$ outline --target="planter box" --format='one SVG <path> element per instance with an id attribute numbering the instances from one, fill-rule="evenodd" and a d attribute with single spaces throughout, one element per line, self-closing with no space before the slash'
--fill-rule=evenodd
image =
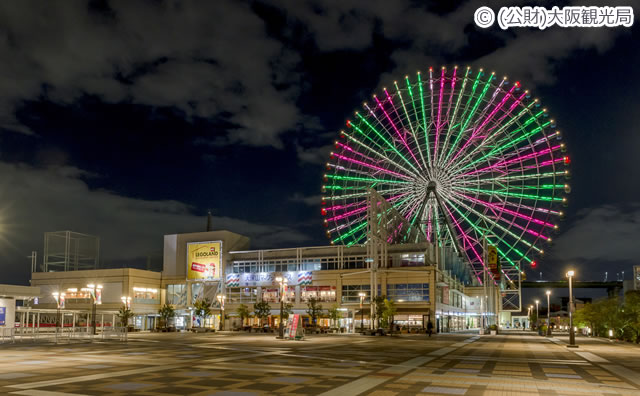
<path id="1" fill-rule="evenodd" d="M 497 330 L 490 330 L 490 334 L 493 335 L 497 335 Z"/>

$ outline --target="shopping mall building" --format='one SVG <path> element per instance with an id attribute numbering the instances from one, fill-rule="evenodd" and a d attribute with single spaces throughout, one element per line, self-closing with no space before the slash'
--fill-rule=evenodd
<path id="1" fill-rule="evenodd" d="M 278 326 L 281 292 L 287 303 L 293 304 L 293 314 L 302 314 L 304 322 L 309 322 L 307 303 L 313 297 L 321 304 L 325 314 L 329 308 L 337 308 L 341 314 L 338 326 L 325 317 L 318 319 L 318 326 L 337 327 L 349 332 L 360 326 L 362 320 L 366 328 L 371 325 L 370 305 L 374 278 L 374 295 L 385 296 L 396 301 L 395 323 L 408 330 L 424 329 L 430 320 L 440 333 L 479 327 L 480 298 L 478 289 L 466 287 L 453 273 L 437 268 L 433 247 L 428 243 L 388 245 L 374 268 L 365 246 L 336 246 L 304 247 L 266 250 L 249 250 L 249 238 L 229 231 L 211 231 L 207 232 L 164 235 L 163 271 L 159 272 L 135 269 L 89 269 L 92 264 L 78 265 L 78 259 L 66 258 L 67 262 L 60 261 L 57 268 L 50 265 L 33 268 L 31 285 L 39 287 L 41 298 L 31 300 L 18 310 L 21 322 L 52 321 L 45 314 L 55 312 L 64 296 L 61 309 L 66 326 L 85 326 L 94 301 L 98 327 L 112 324 L 120 307 L 127 303 L 135 314 L 132 325 L 139 330 L 152 330 L 160 325 L 158 311 L 163 304 L 171 304 L 177 313 L 173 325 L 179 329 L 203 326 L 219 328 L 223 308 L 226 318 L 224 328 L 230 330 L 249 325 L 258 326 L 258 318 L 252 318 L 242 324 L 236 310 L 242 303 L 253 310 L 253 304 L 262 300 L 271 304 L 271 314 L 264 324 Z M 199 298 L 211 299 L 213 315 L 203 323 L 194 314 L 193 304 Z M 286 279 L 286 286 L 282 285 L 277 279 Z"/>

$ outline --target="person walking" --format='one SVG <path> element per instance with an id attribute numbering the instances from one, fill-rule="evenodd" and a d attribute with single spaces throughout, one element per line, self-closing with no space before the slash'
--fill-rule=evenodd
<path id="1" fill-rule="evenodd" d="M 431 337 L 433 330 L 433 324 L 430 320 L 427 325 L 427 332 L 429 337 Z"/>

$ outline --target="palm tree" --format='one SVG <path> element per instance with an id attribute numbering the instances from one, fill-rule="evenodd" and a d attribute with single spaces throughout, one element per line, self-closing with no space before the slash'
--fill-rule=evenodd
<path id="1" fill-rule="evenodd" d="M 167 329 L 169 326 L 169 320 L 175 316 L 175 309 L 169 304 L 164 304 L 158 311 L 158 313 L 161 317 L 163 321 L 164 325 L 164 329 Z"/>
<path id="2" fill-rule="evenodd" d="M 128 326 L 128 325 L 130 318 L 134 316 L 134 313 L 124 305 L 120 308 L 118 315 L 120 319 L 121 325 L 124 327 L 125 341 L 127 340 Z"/>
<path id="3" fill-rule="evenodd" d="M 212 314 L 211 308 L 211 303 L 210 299 L 206 298 L 202 298 L 195 301 L 194 306 L 194 314 L 202 319 L 201 327 L 204 327 L 204 322 L 208 316 Z"/>

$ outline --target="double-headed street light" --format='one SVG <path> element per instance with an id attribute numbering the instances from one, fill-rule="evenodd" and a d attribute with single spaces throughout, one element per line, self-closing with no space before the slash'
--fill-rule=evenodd
<path id="1" fill-rule="evenodd" d="M 57 307 L 56 324 L 56 328 L 60 326 L 60 309 L 64 309 L 65 305 L 65 293 L 53 292 L 52 295 L 56 301 Z"/>
<path id="2" fill-rule="evenodd" d="M 366 296 L 367 295 L 363 292 L 361 292 L 358 294 L 360 298 L 361 322 L 361 332 L 364 332 L 363 318 L 364 316 L 363 303 Z"/>
<path id="3" fill-rule="evenodd" d="M 283 339 L 284 337 L 283 317 L 284 309 L 284 301 L 285 297 L 286 287 L 288 281 L 286 277 L 278 276 L 276 279 L 280 286 L 280 307 L 279 330 L 279 337 L 277 338 Z"/>
<path id="4" fill-rule="evenodd" d="M 577 347 L 575 344 L 575 330 L 573 324 L 573 313 L 574 307 L 572 289 L 572 279 L 575 274 L 574 270 L 569 270 L 566 275 L 569 279 L 569 328 L 570 326 L 569 333 L 569 343 L 568 347 Z"/>
<path id="5" fill-rule="evenodd" d="M 548 301 L 547 308 L 547 328 L 546 335 L 549 336 L 550 336 L 551 331 L 550 330 L 550 297 L 551 291 L 549 290 L 546 291 L 547 299 L 547 303 Z"/>
<path id="6" fill-rule="evenodd" d="M 217 299 L 220 304 L 221 310 L 219 329 L 220 331 L 224 330 L 224 324 L 225 312 L 224 314 L 225 309 L 224 305 L 225 299 L 225 295 L 219 294 L 218 296 L 217 294 Z"/>
<path id="7" fill-rule="evenodd" d="M 121 299 L 122 302 L 126 309 L 129 310 L 131 305 L 131 297 L 126 296 L 122 296 Z"/>
<path id="8" fill-rule="evenodd" d="M 92 334 L 95 335 L 96 333 L 96 306 L 101 303 L 101 295 L 102 285 L 87 284 L 87 287 L 82 289 L 84 291 L 88 291 L 91 295 L 93 304 L 92 305 Z"/>

